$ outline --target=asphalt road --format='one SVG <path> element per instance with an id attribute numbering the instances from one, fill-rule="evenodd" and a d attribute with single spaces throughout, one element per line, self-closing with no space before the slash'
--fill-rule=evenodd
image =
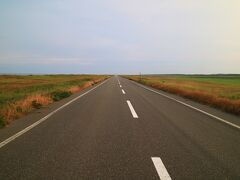
<path id="1" fill-rule="evenodd" d="M 205 106 L 165 93 L 166 95 L 225 120 L 237 126 L 235 127 L 166 97 L 146 89 L 135 83 L 126 79 L 118 77 L 113 77 L 102 84 L 84 91 L 60 102 L 54 104 L 49 107 L 35 112 L 15 122 L 11 126 L 0 131 L 1 146 L 0 151 L 0 180 L 14 179 L 18 180 L 25 179 L 33 180 L 38 179 L 117 179 L 164 179 L 218 179 L 240 179 L 240 129 L 238 129 L 240 121 L 239 117 L 233 116 Z M 21 134 L 15 134 L 27 127 Z"/>

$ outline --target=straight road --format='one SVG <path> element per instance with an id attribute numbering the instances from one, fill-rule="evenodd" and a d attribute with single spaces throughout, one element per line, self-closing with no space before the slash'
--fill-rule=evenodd
<path id="1" fill-rule="evenodd" d="M 94 89 L 89 89 L 46 109 L 41 110 L 38 115 L 29 115 L 11 126 L 0 131 L 1 146 L 0 151 L 0 179 L 6 180 L 11 179 L 27 179 L 31 180 L 40 179 L 154 179 L 171 179 L 240 179 L 240 133 L 238 121 L 239 117 L 232 116 L 197 104 L 183 99 L 180 100 L 190 103 L 198 108 L 204 108 L 205 112 L 212 113 L 216 116 L 237 125 L 235 127 L 186 106 L 180 103 L 142 87 L 138 84 L 118 76 L 111 78 Z M 46 117 L 36 124 L 16 135 L 21 130 L 36 122 L 43 117 Z M 69 101 L 63 108 L 57 109 Z M 14 137 L 9 140 L 4 142 L 8 137 Z M 55 112 L 47 116 L 50 112 Z M 174 96 L 170 97 L 179 98 Z"/>

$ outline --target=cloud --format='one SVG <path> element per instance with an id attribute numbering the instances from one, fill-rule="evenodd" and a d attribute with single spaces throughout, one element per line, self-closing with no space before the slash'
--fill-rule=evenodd
<path id="1" fill-rule="evenodd" d="M 47 65 L 62 65 L 66 64 L 79 65 L 89 65 L 93 64 L 92 60 L 88 60 L 80 58 L 73 58 L 55 57 L 49 57 L 31 56 L 0 56 L 0 64 L 4 65 L 8 64 L 9 65 Z"/>
<path id="2" fill-rule="evenodd" d="M 236 0 L 227 1 L 223 0 L 114 0 L 91 0 L 87 1 L 69 0 L 51 0 L 33 1 L 26 0 L 13 3 L 6 1 L 0 2 L 0 64 L 6 67 L 15 67 L 14 70 L 19 69 L 23 72 L 27 67 L 31 70 L 32 68 L 54 72 L 51 68 L 56 64 L 62 67 L 61 71 L 69 72 L 74 71 L 95 72 L 132 72 L 177 73 L 206 71 L 213 72 L 240 72 L 240 15 L 239 11 L 240 1 Z M 79 70 L 80 65 L 84 67 Z"/>

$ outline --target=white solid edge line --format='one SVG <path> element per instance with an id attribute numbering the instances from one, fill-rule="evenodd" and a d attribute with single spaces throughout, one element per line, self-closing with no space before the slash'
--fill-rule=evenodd
<path id="1" fill-rule="evenodd" d="M 125 94 L 126 94 L 124 90 L 122 88 L 122 93 Z"/>
<path id="2" fill-rule="evenodd" d="M 148 90 L 163 96 L 167 98 L 177 102 L 192 109 L 193 109 L 206 115 L 216 119 L 220 121 L 229 125 L 238 129 L 240 129 L 240 126 L 237 125 L 230 122 L 226 120 L 211 114 L 207 112 L 197 108 L 181 101 L 171 97 L 159 92 L 144 86 L 138 83 L 134 82 L 136 84 L 139 86 L 140 86 Z"/>
<path id="3" fill-rule="evenodd" d="M 11 136 L 5 140 L 0 143 L 0 148 L 1 148 L 15 139 L 20 136 L 27 132 L 33 128 L 46 120 L 50 117 L 57 112 L 70 104 L 80 98 L 89 93 L 101 85 L 108 81 L 109 80 L 105 80 L 105 81 L 89 90 L 86 92 L 73 99 L 60 107 L 47 115 L 34 123 L 27 127 L 15 134 Z"/>
<path id="4" fill-rule="evenodd" d="M 171 180 L 171 178 L 167 170 L 162 161 L 160 157 L 153 157 L 151 158 L 158 174 L 160 179 L 163 180 Z"/>
<path id="5" fill-rule="evenodd" d="M 132 114 L 133 118 L 138 118 L 138 116 L 133 107 L 130 101 L 128 100 L 127 99 L 127 103 Z"/>

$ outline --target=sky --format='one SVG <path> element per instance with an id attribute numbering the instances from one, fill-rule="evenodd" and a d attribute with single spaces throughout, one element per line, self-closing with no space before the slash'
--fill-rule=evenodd
<path id="1" fill-rule="evenodd" d="M 234 0 L 118 0 L 4 0 L 0 0 L 0 73 L 53 74 L 57 73 L 96 74 L 147 74 L 205 74 L 228 73 L 240 73 L 240 0 Z"/>

